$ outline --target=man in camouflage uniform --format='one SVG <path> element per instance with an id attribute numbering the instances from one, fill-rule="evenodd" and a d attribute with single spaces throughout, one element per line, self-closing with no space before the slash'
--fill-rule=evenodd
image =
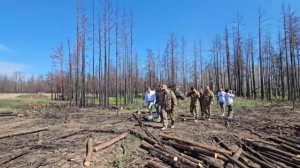
<path id="1" fill-rule="evenodd" d="M 191 87 L 191 93 L 190 91 L 187 95 L 187 97 L 191 97 L 190 107 L 190 111 L 193 116 L 194 120 L 194 122 L 197 122 L 198 121 L 198 117 L 199 105 L 198 100 L 200 103 L 200 95 L 194 87 Z"/>
<path id="2" fill-rule="evenodd" d="M 174 128 L 175 120 L 175 111 L 177 104 L 177 100 L 175 95 L 173 91 L 169 90 L 168 89 L 166 85 L 162 85 L 161 90 L 162 88 L 163 94 L 162 92 L 161 108 L 163 120 L 163 128 L 161 129 L 162 131 L 167 129 L 168 123 L 168 119 L 167 117 L 169 113 L 169 115 L 171 119 L 171 128 Z"/>
<path id="3" fill-rule="evenodd" d="M 214 96 L 213 92 L 210 90 L 209 86 L 206 86 L 201 99 L 203 100 L 202 105 L 202 112 L 207 116 L 205 117 L 209 120 L 207 121 L 210 121 L 211 109 L 213 104 Z"/>

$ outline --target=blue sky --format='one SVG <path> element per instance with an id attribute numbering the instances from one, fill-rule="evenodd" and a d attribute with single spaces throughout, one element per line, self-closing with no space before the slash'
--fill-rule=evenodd
<path id="1" fill-rule="evenodd" d="M 146 53 L 147 48 L 151 48 L 156 55 L 159 47 L 162 54 L 163 53 L 170 31 L 174 31 L 178 41 L 184 36 L 187 41 L 187 55 L 192 57 L 194 41 L 202 40 L 203 46 L 203 50 L 209 50 L 216 33 L 223 32 L 226 24 L 230 30 L 233 25 L 233 20 L 238 11 L 243 17 L 244 25 L 241 31 L 246 37 L 249 32 L 256 36 L 257 32 L 258 9 L 261 8 L 265 13 L 268 20 L 266 27 L 275 37 L 280 20 L 281 7 L 284 2 L 291 5 L 292 9 L 300 9 L 300 0 L 194 0 L 118 0 L 118 4 L 120 8 L 125 7 L 127 11 L 132 10 L 134 19 L 134 34 L 135 40 L 134 49 L 138 54 L 141 60 L 145 61 Z M 51 62 L 50 55 L 53 54 L 52 48 L 62 43 L 65 45 L 65 55 L 67 58 L 67 40 L 69 35 L 72 47 L 74 45 L 76 32 L 76 0 L 0 0 L 0 74 L 10 74 L 15 71 L 21 71 L 28 75 L 32 74 L 36 75 L 46 73 L 51 70 Z M 92 0 L 84 0 L 84 5 L 91 25 Z M 96 6 L 96 15 L 101 11 L 101 0 L 95 0 Z M 87 48 L 91 51 L 91 42 Z M 88 57 L 91 58 L 91 53 L 88 51 Z M 204 53 L 205 57 L 210 54 Z"/>

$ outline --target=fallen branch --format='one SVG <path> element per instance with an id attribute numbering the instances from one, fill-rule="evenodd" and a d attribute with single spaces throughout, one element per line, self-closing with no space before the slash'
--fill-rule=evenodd
<path id="1" fill-rule="evenodd" d="M 31 168 L 37 168 L 41 166 L 47 159 L 47 157 L 43 157 L 41 158 L 36 162 L 33 164 Z"/>
<path id="2" fill-rule="evenodd" d="M 224 143 L 222 142 L 224 141 L 220 140 L 216 135 L 214 138 L 219 145 L 220 143 L 220 146 L 229 151 L 232 151 L 230 147 L 229 147 Z"/>
<path id="3" fill-rule="evenodd" d="M 152 145 L 153 145 L 157 143 L 158 143 L 158 142 L 148 137 L 147 137 L 140 133 L 132 129 L 128 129 L 130 133 L 140 138 L 141 138 L 141 139 L 146 141 Z"/>
<path id="4" fill-rule="evenodd" d="M 248 168 L 248 167 L 238 160 L 232 157 L 225 153 L 220 153 L 228 159 L 228 161 L 229 161 L 233 163 L 241 168 Z"/>
<path id="5" fill-rule="evenodd" d="M 93 150 L 93 141 L 91 137 L 88 141 L 87 148 L 87 155 L 85 159 L 84 166 L 89 167 L 91 166 L 91 158 Z"/>
<path id="6" fill-rule="evenodd" d="M 26 154 L 30 152 L 30 148 L 24 148 L 26 149 L 19 150 L 11 154 L 4 157 L 5 158 L 0 159 L 0 165 L 1 165 L 10 161 L 16 158 Z"/>
<path id="7" fill-rule="evenodd" d="M 68 137 L 81 133 L 87 131 L 85 128 L 84 130 L 80 130 L 78 131 L 65 134 L 58 137 L 57 137 L 50 139 L 50 141 L 54 141 L 67 138 Z"/>
<path id="8" fill-rule="evenodd" d="M 123 139 L 127 137 L 128 133 L 124 133 L 114 138 L 107 142 L 101 144 L 95 147 L 94 148 L 94 152 L 96 152 L 110 146 L 115 143 L 118 142 L 118 141 Z"/>
<path id="9" fill-rule="evenodd" d="M 171 136 L 163 133 L 161 133 L 158 135 L 166 139 L 174 140 L 180 143 L 183 143 L 189 145 L 198 147 L 212 152 L 219 153 L 224 152 L 222 153 L 230 154 L 231 156 L 232 152 L 230 151 L 228 151 L 215 148 L 212 148 L 205 145 L 203 145 L 199 143 L 192 141 L 182 139 L 174 137 Z"/>
<path id="10" fill-rule="evenodd" d="M 154 168 L 167 168 L 163 166 L 162 166 L 157 163 L 153 161 L 149 160 L 147 164 L 148 164 L 149 167 Z"/>
<path id="11" fill-rule="evenodd" d="M 44 127 L 46 128 L 41 128 L 33 130 L 19 132 L 17 133 L 8 134 L 4 135 L 0 135 L 0 139 L 6 138 L 10 137 L 23 135 L 35 133 L 48 130 L 48 127 Z"/>

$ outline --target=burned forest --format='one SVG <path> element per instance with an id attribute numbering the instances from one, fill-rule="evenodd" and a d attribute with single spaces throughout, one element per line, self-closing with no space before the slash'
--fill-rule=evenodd
<path id="1" fill-rule="evenodd" d="M 52 54 L 43 56 L 50 60 L 46 74 L 41 70 L 31 75 L 20 68 L 9 75 L 0 72 L 0 168 L 55 168 L 84 167 L 107 168 L 111 167 L 122 168 L 236 168 L 300 168 L 300 16 L 297 5 L 282 3 L 276 16 L 268 14 L 268 10 L 263 7 L 255 8 L 255 13 L 247 13 L 235 8 L 235 14 L 231 16 L 231 22 L 224 22 L 221 27 L 210 28 L 214 35 L 208 39 L 205 31 L 200 36 L 193 34 L 195 30 L 188 32 L 178 31 L 185 28 L 185 23 L 198 17 L 182 20 L 184 14 L 174 16 L 174 20 L 183 24 L 166 31 L 158 25 L 144 24 L 144 10 L 151 10 L 151 17 L 160 21 L 163 27 L 174 22 L 163 18 L 170 17 L 167 8 L 164 17 L 154 11 L 160 9 L 158 3 L 155 10 L 149 1 L 149 8 L 141 5 L 139 10 L 134 4 L 120 0 L 72 0 L 72 10 L 65 10 L 73 15 L 66 25 L 72 23 L 72 29 L 62 37 L 55 37 L 56 44 L 48 47 Z M 0 44 L 0 53 L 6 47 Z M 251 15 L 253 20 L 247 20 L 247 15 Z M 147 41 L 149 36 L 153 36 L 154 40 Z M 208 24 L 217 20 L 211 19 Z M 61 32 L 66 31 L 58 26 Z M 164 36 L 157 37 L 163 32 Z M 68 15 L 61 15 L 61 19 Z"/>

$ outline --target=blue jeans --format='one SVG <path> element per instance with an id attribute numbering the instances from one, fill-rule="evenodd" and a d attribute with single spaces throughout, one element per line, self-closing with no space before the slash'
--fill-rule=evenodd
<path id="1" fill-rule="evenodd" d="M 149 116 L 152 116 L 152 110 L 154 102 L 155 101 L 148 101 L 147 105 L 149 112 Z"/>

